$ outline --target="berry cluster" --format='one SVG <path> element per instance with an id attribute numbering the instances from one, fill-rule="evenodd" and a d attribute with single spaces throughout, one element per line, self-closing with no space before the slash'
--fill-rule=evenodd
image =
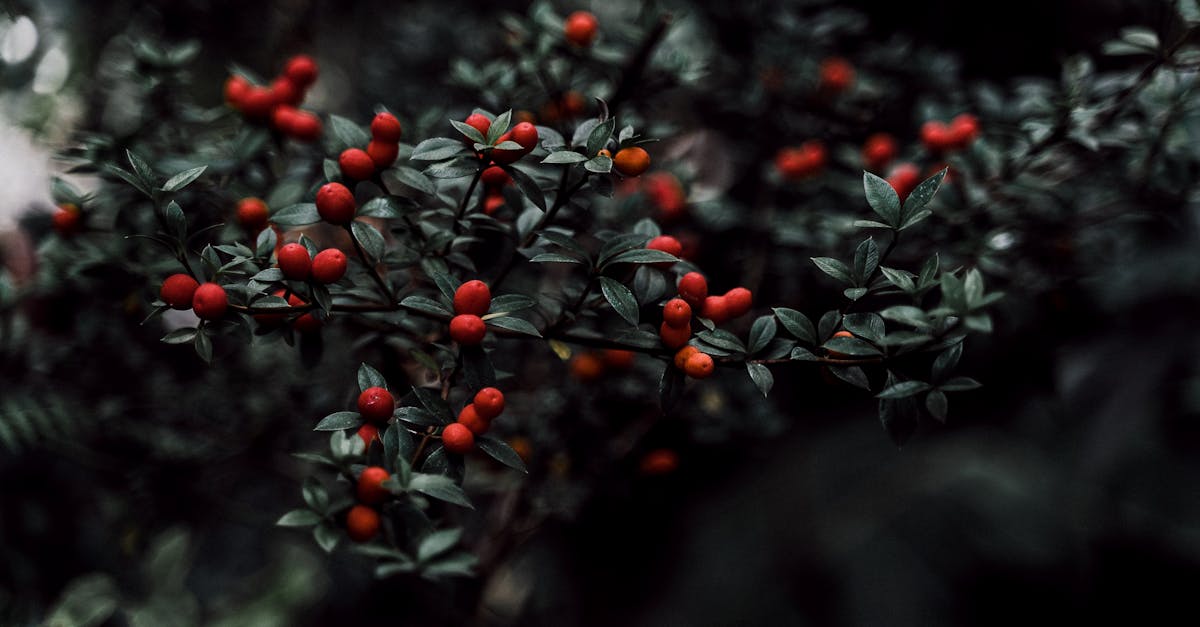
<path id="1" fill-rule="evenodd" d="M 221 318 L 228 308 L 228 298 L 225 289 L 216 283 L 201 284 L 189 274 L 178 273 L 168 277 L 163 283 L 160 290 L 160 299 L 173 309 L 182 310 L 192 309 L 198 318 L 205 320 L 213 320 Z"/>
<path id="2" fill-rule="evenodd" d="M 774 160 L 775 168 L 785 180 L 801 180 L 812 176 L 820 172 L 826 163 L 827 153 L 824 144 L 819 140 L 809 140 L 797 147 L 787 147 L 778 151 Z"/>
<path id="3" fill-rule="evenodd" d="M 290 243 L 282 246 L 276 254 L 277 266 L 286 279 L 298 281 L 314 281 L 320 284 L 331 284 L 341 279 L 346 274 L 348 261 L 346 255 L 337 248 L 324 249 L 313 256 L 305 245 L 297 243 Z"/>
<path id="4" fill-rule="evenodd" d="M 455 292 L 453 303 L 455 316 L 451 320 L 449 326 L 449 332 L 451 339 L 463 346 L 476 346 L 482 342 L 486 334 L 486 327 L 482 318 L 487 314 L 491 304 L 491 293 L 489 288 L 483 281 L 473 280 L 462 284 Z"/>
<path id="5" fill-rule="evenodd" d="M 502 168 L 496 165 L 492 165 L 482 171 L 480 179 L 483 183 L 485 188 L 484 201 L 484 213 L 492 216 L 505 202 L 502 191 L 504 187 L 512 182 L 511 176 Z"/>
<path id="6" fill-rule="evenodd" d="M 314 60 L 306 55 L 298 55 L 289 59 L 282 74 L 274 79 L 269 86 L 254 85 L 243 76 L 236 74 L 230 76 L 225 82 L 224 93 L 226 101 L 249 121 L 266 124 L 285 135 L 301 141 L 314 141 L 320 136 L 322 129 L 321 121 L 315 114 L 296 108 L 304 99 L 307 91 L 317 78 L 318 68 Z"/>
<path id="7" fill-rule="evenodd" d="M 338 162 L 343 176 L 352 181 L 368 180 L 378 172 L 390 167 L 398 155 L 402 129 L 400 122 L 395 116 L 387 112 L 379 112 L 373 119 L 370 126 L 371 138 L 365 150 L 360 148 L 348 148 L 339 155 Z"/>
<path id="8" fill-rule="evenodd" d="M 939 120 L 930 120 L 924 123 L 921 128 L 921 140 L 930 153 L 937 155 L 966 148 L 979 137 L 980 129 L 978 119 L 973 115 L 966 112 L 957 116 L 948 124 Z"/>
<path id="9" fill-rule="evenodd" d="M 528 121 L 521 121 L 508 130 L 497 139 L 491 152 L 491 159 L 498 164 L 511 164 L 534 150 L 538 144 L 539 138 L 536 127 Z M 477 130 L 485 139 L 491 127 L 492 120 L 480 113 L 472 113 L 463 123 Z M 518 147 L 500 147 L 506 142 L 514 142 Z"/>
<path id="10" fill-rule="evenodd" d="M 505 404 L 504 394 L 496 387 L 487 387 L 478 391 L 473 398 L 472 402 L 465 405 L 458 415 L 457 422 L 445 426 L 442 433 L 443 446 L 451 453 L 466 454 L 475 447 L 475 437 L 484 434 L 490 427 L 491 421 L 503 412 Z"/>

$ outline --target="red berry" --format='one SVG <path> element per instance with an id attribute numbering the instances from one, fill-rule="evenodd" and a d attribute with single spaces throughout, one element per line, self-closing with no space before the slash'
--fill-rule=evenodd
<path id="1" fill-rule="evenodd" d="M 503 412 L 505 405 L 505 399 L 503 393 L 498 389 L 494 387 L 488 387 L 482 389 L 477 392 L 473 400 L 473 405 L 481 417 L 487 420 L 491 420 Z"/>
<path id="2" fill-rule="evenodd" d="M 486 138 L 489 128 L 490 130 L 491 121 L 488 117 L 480 113 L 473 113 L 467 117 L 464 122 L 477 130 Z M 464 138 L 464 141 L 470 142 Z"/>
<path id="3" fill-rule="evenodd" d="M 381 484 L 391 476 L 384 468 L 377 466 L 370 466 L 363 470 L 358 479 L 356 487 L 356 496 L 361 503 L 372 505 L 376 505 L 385 501 L 391 493 Z"/>
<path id="4" fill-rule="evenodd" d="M 950 128 L 951 134 L 956 148 L 964 148 L 968 146 L 978 138 L 980 130 L 978 119 L 973 115 L 968 113 L 964 113 L 957 116 L 951 121 Z"/>
<path id="5" fill-rule="evenodd" d="M 735 287 L 727 292 L 724 296 L 727 305 L 729 317 L 736 318 L 746 314 L 751 309 L 753 300 L 751 291 L 743 287 Z"/>
<path id="6" fill-rule="evenodd" d="M 923 124 L 920 132 L 922 141 L 925 146 L 930 152 L 939 153 L 954 148 L 956 143 L 956 139 L 952 131 L 945 123 L 935 120 L 930 120 Z"/>
<path id="7" fill-rule="evenodd" d="M 603 352 L 603 360 L 606 366 L 616 369 L 624 370 L 632 367 L 637 354 L 633 351 L 621 349 L 605 349 Z"/>
<path id="8" fill-rule="evenodd" d="M 597 33 L 597 19 L 592 13 L 585 11 L 576 11 L 568 16 L 564 23 L 564 34 L 566 39 L 574 45 L 585 47 L 592 43 Z"/>
<path id="9" fill-rule="evenodd" d="M 377 511 L 369 506 L 359 504 L 351 508 L 347 514 L 346 522 L 348 535 L 354 542 L 367 542 L 378 534 L 381 524 L 381 518 Z"/>
<path id="10" fill-rule="evenodd" d="M 790 180 L 799 180 L 810 176 L 818 172 L 824 166 L 826 158 L 826 151 L 822 142 L 818 140 L 811 140 L 803 143 L 799 148 L 783 148 L 777 154 L 775 160 L 775 166 L 783 178 Z"/>
<path id="11" fill-rule="evenodd" d="M 714 372 L 715 364 L 711 356 L 702 352 L 697 352 L 686 359 L 684 366 L 684 371 L 687 376 L 697 379 L 703 379 L 708 377 Z"/>
<path id="12" fill-rule="evenodd" d="M 457 422 L 465 426 L 471 431 L 473 435 L 482 435 L 490 428 L 490 420 L 481 416 L 474 404 L 467 404 L 460 412 L 457 418 Z"/>
<path id="13" fill-rule="evenodd" d="M 659 475 L 668 474 L 677 469 L 679 463 L 678 456 L 675 452 L 669 449 L 657 449 L 646 454 L 641 460 L 639 466 L 640 472 L 644 475 Z"/>
<path id="14" fill-rule="evenodd" d="M 662 251 L 677 257 L 681 256 L 683 249 L 682 244 L 675 238 L 671 236 L 663 235 L 652 239 L 647 243 L 646 248 L 649 249 Z"/>
<path id="15" fill-rule="evenodd" d="M 470 280 L 459 286 L 455 293 L 453 301 L 454 310 L 455 314 L 471 314 L 477 316 L 486 315 L 489 310 L 492 296 L 486 283 L 479 280 Z"/>
<path id="16" fill-rule="evenodd" d="M 465 454 L 471 451 L 474 447 L 474 435 L 468 427 L 462 424 L 456 422 L 448 425 L 443 429 L 442 435 L 443 445 L 448 452 L 459 454 Z"/>
<path id="17" fill-rule="evenodd" d="M 835 93 L 844 91 L 852 85 L 855 75 L 854 67 L 844 58 L 834 57 L 825 60 L 821 63 L 819 71 L 820 75 L 820 84 L 822 89 Z"/>
<path id="18" fill-rule="evenodd" d="M 78 207 L 72 204 L 63 204 L 52 215 L 52 221 L 55 231 L 64 237 L 72 235 L 79 230 L 82 214 Z"/>
<path id="19" fill-rule="evenodd" d="M 306 111 L 296 110 L 292 116 L 290 130 L 286 131 L 286 134 L 300 141 L 314 141 L 320 137 L 322 130 L 322 124 L 320 118 L 313 114 Z"/>
<path id="20" fill-rule="evenodd" d="M 709 319 L 715 324 L 721 324 L 731 318 L 728 303 L 724 296 L 707 296 L 701 309 L 701 316 Z"/>
<path id="21" fill-rule="evenodd" d="M 254 120 L 264 120 L 268 118 L 276 104 L 275 96 L 271 90 L 265 87 L 257 86 L 249 86 L 241 100 L 241 111 L 245 117 Z"/>
<path id="22" fill-rule="evenodd" d="M 690 324 L 692 316 L 692 308 L 687 302 L 680 298 L 676 298 L 667 302 L 664 307 L 663 314 L 663 319 L 665 323 L 673 327 L 683 327 Z"/>
<path id="23" fill-rule="evenodd" d="M 697 272 L 690 272 L 682 276 L 677 286 L 680 297 L 695 309 L 702 306 L 708 294 L 708 289 L 707 282 L 704 276 Z"/>
<path id="24" fill-rule="evenodd" d="M 486 328 L 480 316 L 469 314 L 456 315 L 450 322 L 449 327 L 450 338 L 461 345 L 468 346 L 479 345 L 483 340 L 486 333 Z"/>
<path id="25" fill-rule="evenodd" d="M 633 146 L 618 150 L 613 157 L 613 168 L 622 175 L 628 177 L 637 177 L 644 173 L 650 166 L 650 157 L 647 151 L 639 146 Z"/>
<path id="26" fill-rule="evenodd" d="M 304 99 L 304 91 L 288 78 L 286 76 L 277 78 L 271 83 L 270 90 L 275 104 L 296 106 Z"/>
<path id="27" fill-rule="evenodd" d="M 916 165 L 909 163 L 903 163 L 896 166 L 886 180 L 894 188 L 902 203 L 909 195 L 920 184 L 920 170 Z"/>
<path id="28" fill-rule="evenodd" d="M 297 55 L 290 58 L 285 65 L 284 75 L 302 89 L 308 87 L 316 80 L 318 73 L 318 67 L 315 61 L 310 57 L 306 55 Z"/>
<path id="29" fill-rule="evenodd" d="M 345 275 L 347 268 L 347 256 L 339 249 L 332 248 L 320 251 L 312 260 L 311 275 L 316 282 L 323 284 L 335 283 Z"/>
<path id="30" fill-rule="evenodd" d="M 642 187 L 646 194 L 659 211 L 660 218 L 665 221 L 670 221 L 682 217 L 686 207 L 686 194 L 681 183 L 675 176 L 668 172 L 653 172 L 642 179 Z"/>
<path id="31" fill-rule="evenodd" d="M 227 310 L 228 304 L 228 299 L 225 289 L 215 283 L 205 283 L 197 288 L 193 295 L 192 307 L 196 315 L 201 319 L 212 320 L 221 318 Z"/>
<path id="32" fill-rule="evenodd" d="M 396 144 L 400 141 L 402 134 L 402 128 L 398 119 L 392 114 L 388 112 L 379 112 L 373 119 L 370 126 L 371 135 L 373 139 L 388 143 Z"/>
<path id="33" fill-rule="evenodd" d="M 295 320 L 293 326 L 297 331 L 303 334 L 310 334 L 319 332 L 322 325 L 322 320 L 312 313 L 306 313 Z"/>
<path id="34" fill-rule="evenodd" d="M 897 156 L 898 148 L 895 139 L 887 133 L 877 133 L 870 136 L 864 144 L 862 153 L 866 169 L 876 171 L 881 170 L 885 167 Z"/>
<path id="35" fill-rule="evenodd" d="M 597 380 L 604 374 L 604 364 L 600 357 L 593 353 L 589 352 L 585 352 L 574 356 L 569 363 L 569 370 L 572 376 L 583 382 L 589 382 Z"/>
<path id="36" fill-rule="evenodd" d="M 193 302 L 193 297 L 200 284 L 188 274 L 177 273 L 168 277 L 163 283 L 160 290 L 160 299 L 174 309 L 181 310 L 191 309 Z"/>
<path id="37" fill-rule="evenodd" d="M 271 117 L 271 125 L 277 130 L 285 135 L 293 136 L 295 127 L 299 110 L 292 106 L 288 105 L 279 105 L 272 110 Z"/>
<path id="38" fill-rule="evenodd" d="M 269 209 L 264 201 L 255 197 L 248 197 L 239 201 L 236 208 L 236 214 L 238 222 L 249 232 L 256 234 L 268 225 L 269 217 Z"/>
<path id="39" fill-rule="evenodd" d="M 322 219 L 333 224 L 349 224 L 353 219 L 357 209 L 354 195 L 345 185 L 335 182 L 331 182 L 320 187 L 316 195 L 316 204 L 318 212 Z"/>
<path id="40" fill-rule="evenodd" d="M 664 321 L 660 327 L 660 337 L 664 345 L 670 348 L 675 349 L 680 348 L 687 344 L 691 337 L 691 330 L 690 325 L 682 326 L 672 326 Z"/>
<path id="41" fill-rule="evenodd" d="M 485 169 L 481 175 L 481 181 L 486 185 L 493 188 L 505 186 L 511 181 L 510 175 L 500 167 L 494 165 Z"/>
<path id="42" fill-rule="evenodd" d="M 484 212 L 487 215 L 492 215 L 501 207 L 505 204 L 505 200 L 503 194 L 497 192 L 487 194 L 485 199 Z"/>
<path id="43" fill-rule="evenodd" d="M 386 423 L 392 417 L 395 407 L 393 396 L 386 388 L 376 386 L 368 388 L 360 393 L 357 402 L 358 411 L 368 421 L 380 424 Z"/>
<path id="44" fill-rule="evenodd" d="M 226 102 L 233 107 L 240 110 L 242 105 L 242 101 L 251 86 L 249 82 L 243 77 L 239 75 L 231 75 L 225 82 L 223 91 Z"/>
<path id="45" fill-rule="evenodd" d="M 339 156 L 338 161 L 341 171 L 345 177 L 351 180 L 366 180 L 371 178 L 376 170 L 376 165 L 368 152 L 358 148 L 350 148 L 343 151 Z"/>
<path id="46" fill-rule="evenodd" d="M 513 141 L 521 146 L 521 150 L 511 149 L 497 149 L 492 152 L 493 160 L 498 163 L 507 164 L 517 160 L 529 153 L 537 146 L 538 134 L 535 126 L 527 122 L 520 122 L 510 130 L 500 137 L 498 143 L 506 141 Z"/>
<path id="47" fill-rule="evenodd" d="M 399 146 L 397 142 L 393 142 L 382 140 L 372 140 L 369 143 L 366 151 L 376 168 L 380 169 L 384 169 L 392 165 L 395 161 L 399 152 Z"/>
<path id="48" fill-rule="evenodd" d="M 379 439 L 379 429 L 373 424 L 368 423 L 361 425 L 357 432 L 358 437 L 363 441 L 365 446 L 369 448 L 373 442 Z"/>
<path id="49" fill-rule="evenodd" d="M 277 254 L 278 267 L 286 278 L 292 280 L 305 280 L 310 276 L 312 262 L 308 249 L 303 245 L 296 243 L 289 243 L 280 248 Z"/>

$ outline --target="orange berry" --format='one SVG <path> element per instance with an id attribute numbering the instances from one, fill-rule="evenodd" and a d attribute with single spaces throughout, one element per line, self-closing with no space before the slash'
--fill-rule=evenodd
<path id="1" fill-rule="evenodd" d="M 692 356 L 700 352 L 698 348 L 692 345 L 685 345 L 677 351 L 673 359 L 673 362 L 676 368 L 680 370 L 685 370 L 687 360 Z"/>
<path id="2" fill-rule="evenodd" d="M 832 337 L 848 337 L 846 338 L 854 337 L 851 332 L 844 330 L 835 332 Z"/>
<path id="3" fill-rule="evenodd" d="M 443 445 L 448 452 L 459 454 L 465 454 L 471 451 L 474 447 L 474 435 L 468 427 L 462 424 L 456 422 L 445 426 L 442 433 L 442 437 Z"/>
<path id="4" fill-rule="evenodd" d="M 346 521 L 348 536 L 355 542 L 367 542 L 377 535 L 381 526 L 381 518 L 377 511 L 369 506 L 359 504 L 351 508 L 347 514 Z"/>
<path id="5" fill-rule="evenodd" d="M 724 296 L 708 296 L 705 300 L 701 312 L 701 316 L 710 320 L 715 324 L 721 324 L 730 319 L 731 315 L 728 302 Z"/>
<path id="6" fill-rule="evenodd" d="M 379 424 L 384 424 L 392 417 L 395 407 L 394 396 L 384 387 L 374 386 L 362 391 L 357 400 L 357 408 L 359 412 L 366 420 Z"/>
<path id="7" fill-rule="evenodd" d="M 454 313 L 459 314 L 470 314 L 476 316 L 485 316 L 490 308 L 492 296 L 487 284 L 479 280 L 471 280 L 460 285 L 455 292 L 453 301 Z"/>
<path id="8" fill-rule="evenodd" d="M 697 379 L 703 379 L 711 376 L 715 368 L 715 364 L 711 356 L 702 352 L 696 352 L 687 358 L 683 369 L 687 376 Z"/>
<path id="9" fill-rule="evenodd" d="M 631 368 L 635 360 L 636 354 L 634 351 L 619 349 L 605 349 L 602 354 L 604 363 L 607 367 L 622 370 Z"/>
<path id="10" fill-rule="evenodd" d="M 591 45 L 597 33 L 598 22 L 594 14 L 586 11 L 576 11 L 568 16 L 564 23 L 564 33 L 566 40 L 577 46 L 584 47 Z"/>
<path id="11" fill-rule="evenodd" d="M 574 356 L 571 360 L 569 366 L 570 373 L 577 379 L 583 382 L 589 382 L 597 380 L 603 375 L 604 369 L 604 364 L 600 357 L 590 352 L 585 352 Z"/>
<path id="12" fill-rule="evenodd" d="M 502 392 L 498 389 L 494 387 L 487 387 L 478 391 L 474 397 L 473 404 L 479 415 L 486 420 L 490 420 L 501 414 L 505 406 L 505 398 Z"/>
<path id="13" fill-rule="evenodd" d="M 463 346 L 472 346 L 479 345 L 483 340 L 486 334 L 486 326 L 479 316 L 471 314 L 460 314 L 451 319 L 449 326 L 449 332 L 451 339 Z"/>
<path id="14" fill-rule="evenodd" d="M 628 177 L 637 177 L 644 173 L 650 166 L 650 157 L 646 150 L 637 145 L 619 150 L 613 157 L 613 168 L 622 175 Z"/>
<path id="15" fill-rule="evenodd" d="M 391 493 L 381 484 L 391 476 L 384 468 L 377 466 L 370 466 L 363 470 L 358 479 L 356 486 L 356 497 L 362 504 L 377 505 L 386 500 Z"/>

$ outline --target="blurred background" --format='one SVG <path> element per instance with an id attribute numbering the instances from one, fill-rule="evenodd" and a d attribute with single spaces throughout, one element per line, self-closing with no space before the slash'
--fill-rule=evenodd
<path id="1" fill-rule="evenodd" d="M 1191 623 L 1190 591 L 1200 576 L 1200 371 L 1196 369 L 1197 213 L 1189 194 L 1196 158 L 1181 158 L 1165 193 L 1149 187 L 1124 197 L 1096 224 L 1072 204 L 1058 212 L 1010 217 L 966 214 L 909 256 L 918 262 L 943 244 L 960 259 L 973 259 L 1001 233 L 985 275 L 1008 296 L 996 307 L 993 334 L 969 339 L 960 370 L 985 386 L 953 397 L 947 424 L 925 421 L 901 447 L 880 426 L 875 402 L 803 364 L 780 365 L 769 402 L 740 379 L 688 392 L 679 416 L 657 423 L 635 449 L 674 448 L 680 468 L 666 475 L 639 475 L 636 457 L 604 466 L 536 426 L 568 417 L 599 432 L 616 416 L 653 411 L 657 373 L 647 359 L 630 372 L 588 386 L 547 365 L 510 397 L 537 449 L 528 490 L 507 492 L 490 482 L 485 499 L 518 493 L 503 543 L 487 533 L 487 516 L 503 509 L 481 507 L 466 543 L 482 557 L 480 577 L 445 581 L 372 577 L 369 559 L 340 550 L 326 556 L 307 535 L 273 526 L 276 518 L 299 503 L 299 483 L 311 469 L 289 454 L 325 445 L 310 425 L 347 401 L 359 355 L 330 350 L 310 359 L 279 343 L 226 348 L 217 367 L 160 342 L 162 325 L 142 325 L 160 268 L 119 262 L 101 240 L 57 241 L 51 233 L 51 175 L 71 167 L 55 157 L 91 140 L 167 132 L 153 95 L 163 79 L 201 110 L 222 107 L 221 85 L 234 64 L 269 77 L 289 54 L 308 53 L 320 62 L 321 77 L 304 107 L 363 121 L 379 102 L 400 113 L 408 142 L 449 131 L 443 121 L 478 106 L 540 109 L 542 102 L 480 102 L 480 85 L 461 77 L 511 56 L 507 15 L 527 15 L 528 2 L 200 2 L 43 1 L 0 5 L 0 246 L 5 262 L 0 292 L 0 624 L 207 625 L 470 624 L 491 625 L 999 625 L 1097 621 Z M 591 9 L 615 47 L 638 41 L 638 28 L 665 11 L 673 20 L 653 65 L 673 80 L 648 78 L 626 106 L 669 138 L 651 153 L 669 158 L 697 207 L 682 229 L 701 241 L 700 263 L 722 285 L 756 275 L 758 304 L 780 303 L 818 314 L 838 299 L 806 260 L 820 249 L 849 250 L 848 238 L 795 216 L 839 202 L 849 214 L 862 210 L 859 168 L 835 159 L 828 188 L 775 191 L 764 201 L 762 173 L 779 142 L 822 136 L 832 145 L 887 128 L 909 144 L 930 107 L 971 105 L 988 89 L 1009 95 L 1059 81 L 1064 62 L 1080 53 L 1095 57 L 1095 72 L 1136 72 L 1145 59 L 1100 56 L 1100 47 L 1126 26 L 1170 29 L 1175 3 L 1108 0 L 1019 1 L 994 3 L 745 0 L 738 3 L 553 2 L 557 14 Z M 847 113 L 783 92 L 773 99 L 754 86 L 765 67 L 785 67 L 785 84 L 830 54 L 849 58 L 889 103 Z M 136 41 L 200 47 L 181 73 L 158 79 L 138 64 Z M 765 260 L 752 256 L 764 229 L 792 238 Z M 985 135 L 1017 129 L 1019 123 L 983 115 Z M 325 346 L 352 346 L 353 332 L 329 328 Z M 68 175 L 84 191 L 102 190 L 98 176 Z M 388 375 L 402 381 L 402 363 L 384 363 Z M 495 93 L 522 93 L 497 78 Z"/>

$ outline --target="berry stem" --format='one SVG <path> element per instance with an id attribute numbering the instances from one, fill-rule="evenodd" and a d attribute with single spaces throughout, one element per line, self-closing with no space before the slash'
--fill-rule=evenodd
<path id="1" fill-rule="evenodd" d="M 352 231 L 350 223 L 343 226 L 347 232 L 353 244 L 357 254 L 360 260 L 367 269 L 370 275 L 380 290 L 382 295 L 390 302 L 395 299 L 391 291 L 375 267 L 368 260 L 364 250 Z"/>

